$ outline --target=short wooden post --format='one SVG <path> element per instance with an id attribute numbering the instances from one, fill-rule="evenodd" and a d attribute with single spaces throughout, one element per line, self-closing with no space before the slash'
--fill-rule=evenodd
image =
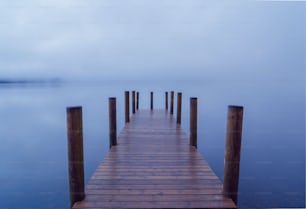
<path id="1" fill-rule="evenodd" d="M 125 123 L 129 123 L 130 121 L 129 114 L 130 116 L 129 109 L 129 91 L 125 91 Z"/>
<path id="2" fill-rule="evenodd" d="M 150 92 L 150 109 L 153 110 L 153 92 Z"/>
<path id="3" fill-rule="evenodd" d="M 193 146 L 197 148 L 197 98 L 190 98 L 190 145 Z"/>
<path id="4" fill-rule="evenodd" d="M 132 91 L 132 113 L 135 114 L 136 112 L 136 103 L 135 99 L 136 99 L 135 91 Z"/>
<path id="5" fill-rule="evenodd" d="M 180 92 L 178 93 L 177 94 L 177 124 L 181 124 L 181 120 L 182 104 L 182 93 Z"/>
<path id="6" fill-rule="evenodd" d="M 109 99 L 109 147 L 111 148 L 113 146 L 117 145 L 117 132 L 116 115 L 116 98 L 112 98 L 114 97 L 110 98 Z"/>
<path id="7" fill-rule="evenodd" d="M 75 203 L 84 199 L 85 195 L 84 186 L 84 169 L 83 148 L 83 144 L 82 111 L 82 107 L 67 107 L 67 125 L 68 147 L 68 159 L 69 177 L 70 199 L 70 207 L 72 208 Z"/>
<path id="8" fill-rule="evenodd" d="M 165 109 L 168 110 L 168 92 L 165 92 Z"/>
<path id="9" fill-rule="evenodd" d="M 138 91 L 136 95 L 137 95 L 136 102 L 137 100 L 136 105 L 136 110 L 139 110 L 139 93 Z"/>
<path id="10" fill-rule="evenodd" d="M 170 98 L 171 96 L 170 101 L 170 114 L 173 115 L 174 103 L 174 91 L 171 91 L 171 95 Z"/>
<path id="11" fill-rule="evenodd" d="M 238 196 L 239 174 L 240 164 L 240 160 L 241 140 L 242 134 L 243 112 L 243 107 L 239 106 L 229 106 L 228 109 L 227 121 L 226 140 L 226 149 L 225 158 L 224 173 L 224 177 L 223 192 L 225 196 L 230 197 L 237 205 Z"/>

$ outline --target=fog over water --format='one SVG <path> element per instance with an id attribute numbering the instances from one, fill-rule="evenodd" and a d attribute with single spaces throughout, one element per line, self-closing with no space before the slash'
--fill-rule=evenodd
<path id="1" fill-rule="evenodd" d="M 0 6 L 0 129 L 1 136 L 0 157 L 0 198 L 0 208 L 18 209 L 23 208 L 68 208 L 68 188 L 66 124 L 66 106 L 83 105 L 84 121 L 85 172 L 87 181 L 108 151 L 108 97 L 117 96 L 118 132 L 124 126 L 124 90 L 140 90 L 140 108 L 149 108 L 149 91 L 155 91 L 155 108 L 164 108 L 164 91 L 183 91 L 183 108 L 182 125 L 188 135 L 189 123 L 189 97 L 196 96 L 199 100 L 199 150 L 219 177 L 223 179 L 223 170 L 227 105 L 241 105 L 245 107 L 241 160 L 239 208 L 305 207 L 305 48 L 306 4 L 301 1 L 254 1 L 146 0 L 2 0 Z M 33 83 L 2 83 L 8 81 L 36 81 Z"/>

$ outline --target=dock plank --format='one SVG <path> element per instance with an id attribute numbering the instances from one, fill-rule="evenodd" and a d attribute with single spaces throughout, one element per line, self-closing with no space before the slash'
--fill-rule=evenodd
<path id="1" fill-rule="evenodd" d="M 189 141 L 185 133 L 181 127 L 176 124 L 176 120 L 167 111 L 161 110 L 150 111 L 142 110 L 134 114 L 118 136 L 118 146 L 113 146 L 101 164 L 93 175 L 86 188 L 86 196 L 83 201 L 75 203 L 73 207 L 77 209 L 102 208 L 237 208 L 232 200 L 223 196 L 221 182 L 197 150 L 189 145 Z"/>

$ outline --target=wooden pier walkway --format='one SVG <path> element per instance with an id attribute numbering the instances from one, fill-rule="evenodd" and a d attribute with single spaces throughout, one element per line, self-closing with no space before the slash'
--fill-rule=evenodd
<path id="1" fill-rule="evenodd" d="M 225 197 L 222 193 L 223 186 L 221 182 L 200 154 L 195 147 L 190 146 L 188 138 L 179 124 L 178 126 L 175 119 L 168 111 L 162 110 L 138 110 L 130 119 L 117 138 L 118 146 L 112 146 L 104 160 L 93 175 L 86 188 L 85 193 L 86 195 L 84 201 L 76 202 L 72 207 L 76 209 L 103 208 L 237 208 L 232 199 Z"/>

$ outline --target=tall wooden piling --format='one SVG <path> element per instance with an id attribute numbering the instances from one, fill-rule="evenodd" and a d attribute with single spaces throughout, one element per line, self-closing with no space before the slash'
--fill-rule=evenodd
<path id="1" fill-rule="evenodd" d="M 174 105 L 174 91 L 171 91 L 171 93 L 170 98 L 171 96 L 170 101 L 170 114 L 173 115 Z"/>
<path id="2" fill-rule="evenodd" d="M 136 110 L 139 110 L 139 92 L 137 92 L 136 95 Z"/>
<path id="3" fill-rule="evenodd" d="M 197 98 L 190 98 L 190 145 L 193 146 L 197 148 Z"/>
<path id="4" fill-rule="evenodd" d="M 136 96 L 135 91 L 132 91 L 132 113 L 135 114 L 136 112 L 136 100 L 135 102 Z"/>
<path id="5" fill-rule="evenodd" d="M 153 110 L 153 92 L 150 92 L 150 109 Z"/>
<path id="6" fill-rule="evenodd" d="M 168 92 L 165 92 L 165 109 L 168 110 Z"/>
<path id="7" fill-rule="evenodd" d="M 84 170 L 83 147 L 83 138 L 82 115 L 82 107 L 67 107 L 67 125 L 68 147 L 69 177 L 70 199 L 70 207 L 72 208 L 75 202 L 83 200 L 85 196 L 84 187 Z"/>
<path id="8" fill-rule="evenodd" d="M 240 165 L 240 160 L 241 140 L 242 134 L 243 112 L 243 107 L 239 106 L 229 106 L 228 109 L 227 121 L 226 140 L 226 151 L 225 156 L 224 173 L 224 177 L 223 192 L 225 196 L 229 197 L 233 200 L 235 204 L 237 204 L 238 198 L 239 173 Z"/>
<path id="9" fill-rule="evenodd" d="M 129 123 L 130 121 L 130 119 L 129 114 L 130 116 L 129 109 L 129 91 L 125 91 L 125 123 Z"/>
<path id="10" fill-rule="evenodd" d="M 109 147 L 111 148 L 113 146 L 117 145 L 117 130 L 116 113 L 116 98 L 109 98 Z"/>
<path id="11" fill-rule="evenodd" d="M 177 124 L 181 124 L 181 120 L 182 106 L 182 94 L 180 91 L 177 95 Z"/>

